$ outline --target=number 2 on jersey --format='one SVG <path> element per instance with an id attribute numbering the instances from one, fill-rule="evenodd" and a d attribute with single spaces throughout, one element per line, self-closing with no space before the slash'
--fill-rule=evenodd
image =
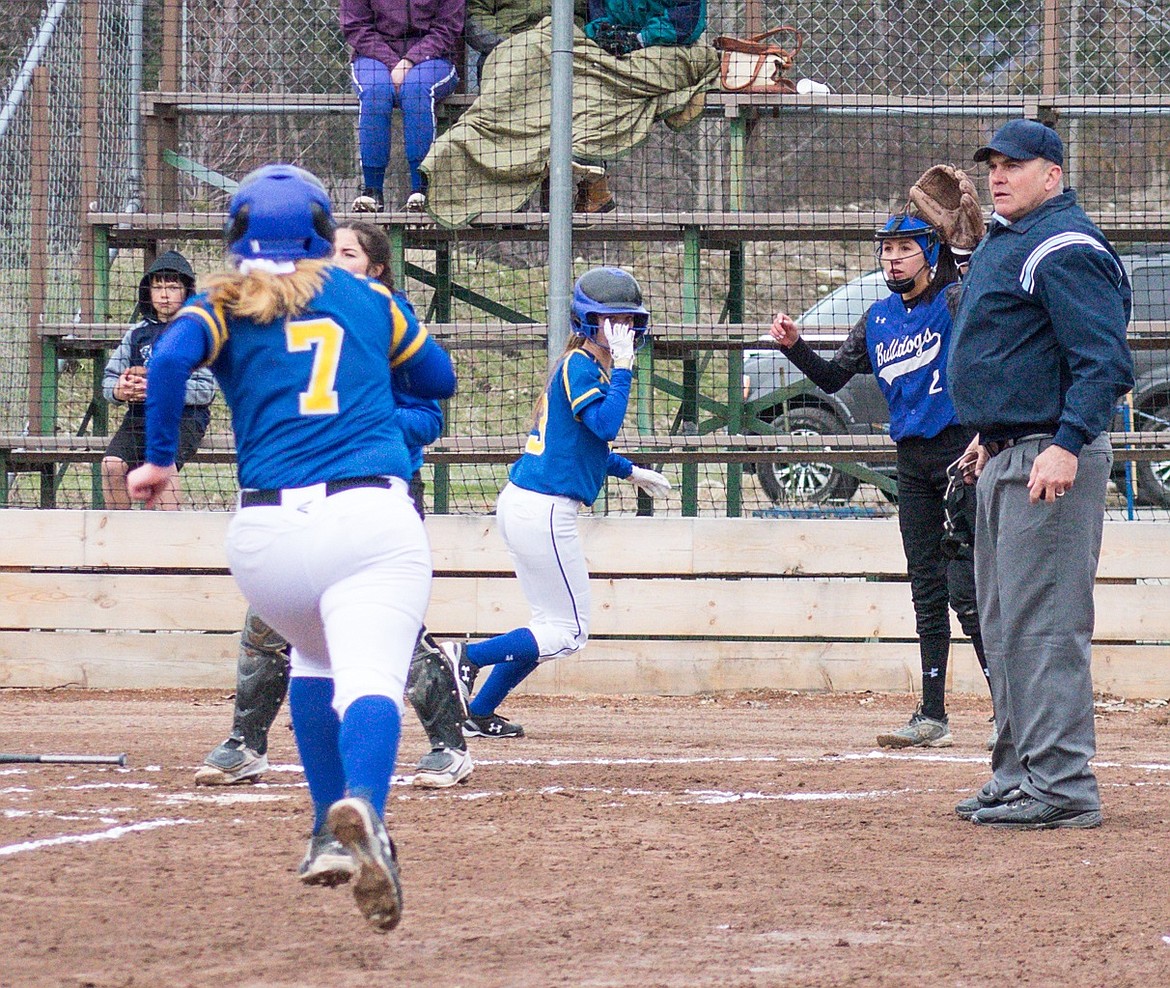
<path id="1" fill-rule="evenodd" d="M 291 320 L 286 323 L 286 340 L 288 351 L 294 353 L 315 350 L 307 389 L 299 393 L 299 412 L 304 415 L 336 415 L 339 410 L 338 394 L 335 385 L 344 334 L 344 328 L 328 317 L 303 320 Z"/>

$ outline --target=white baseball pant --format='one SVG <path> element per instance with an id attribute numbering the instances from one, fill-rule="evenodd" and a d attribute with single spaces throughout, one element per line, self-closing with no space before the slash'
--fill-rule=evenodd
<path id="1" fill-rule="evenodd" d="M 571 498 L 534 492 L 509 483 L 500 493 L 497 503 L 497 527 L 506 544 L 532 615 L 529 627 L 539 647 L 541 661 L 568 655 L 583 648 L 588 638 L 591 604 L 590 586 L 584 551 L 577 526 L 580 502 Z"/>
<path id="2" fill-rule="evenodd" d="M 324 485 L 284 490 L 280 506 L 239 508 L 228 529 L 227 546 L 229 566 L 244 595 L 263 618 L 291 643 L 291 675 L 334 679 L 334 708 L 340 718 L 358 696 L 379 695 L 393 699 L 402 713 L 404 688 L 413 650 L 429 600 L 432 565 L 428 540 L 404 482 L 396 478 L 390 489 L 356 488 L 325 496 Z"/>

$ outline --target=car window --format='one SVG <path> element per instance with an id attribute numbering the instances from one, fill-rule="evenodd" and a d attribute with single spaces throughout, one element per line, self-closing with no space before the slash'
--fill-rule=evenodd
<path id="1" fill-rule="evenodd" d="M 1151 264 L 1144 264 L 1135 268 L 1131 273 L 1131 282 L 1133 294 L 1132 311 L 1132 319 L 1138 321 L 1170 319 L 1170 256 L 1165 265 Z"/>
<path id="2" fill-rule="evenodd" d="M 854 279 L 836 289 L 804 312 L 797 321 L 803 329 L 824 329 L 835 328 L 846 333 L 863 315 L 872 304 L 890 294 L 880 271 L 876 271 Z"/>

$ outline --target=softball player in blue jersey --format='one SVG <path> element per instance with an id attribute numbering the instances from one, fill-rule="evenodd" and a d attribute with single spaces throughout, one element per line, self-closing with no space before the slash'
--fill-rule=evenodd
<path id="1" fill-rule="evenodd" d="M 411 460 L 395 415 L 395 390 L 422 398 L 448 398 L 455 390 L 455 378 L 449 357 L 386 288 L 329 265 L 334 227 L 329 199 L 316 177 L 293 166 L 271 164 L 245 177 L 232 199 L 225 237 L 238 269 L 210 280 L 208 291 L 181 310 L 156 352 L 147 407 L 147 462 L 128 478 L 132 495 L 151 503 L 171 477 L 185 380 L 194 367 L 211 366 L 231 410 L 241 488 L 240 506 L 228 530 L 227 553 L 231 570 L 250 604 L 292 647 L 289 698 L 294 730 L 316 815 L 305 866 L 323 885 L 353 879 L 355 900 L 369 923 L 383 933 L 398 924 L 403 904 L 395 851 L 382 819 L 399 740 L 404 686 L 412 651 L 429 598 L 431 563 L 425 532 L 407 491 Z"/>
<path id="2" fill-rule="evenodd" d="M 922 702 L 904 726 L 877 736 L 882 747 L 946 747 L 954 744 L 945 705 L 946 676 L 951 642 L 949 604 L 971 642 L 986 677 L 987 669 L 975 597 L 974 566 L 972 557 L 949 559 L 942 550 L 949 468 L 963 455 L 972 433 L 960 424 L 946 387 L 946 368 L 952 321 L 947 291 L 959 278 L 951 247 L 941 243 L 936 230 L 920 218 L 897 213 L 875 234 L 876 254 L 891 294 L 868 308 L 831 360 L 824 360 L 800 336 L 800 329 L 788 313 L 777 313 L 770 334 L 783 347 L 785 355 L 819 387 L 832 394 L 857 374 L 874 374 L 890 409 L 890 437 L 896 442 L 899 521 L 915 610 L 922 674 Z M 962 506 L 973 531 L 975 505 L 969 497 Z"/>
<path id="3" fill-rule="evenodd" d="M 289 666 L 288 643 L 269 627 L 250 606 L 244 621 L 237 666 L 237 684 L 230 735 L 208 754 L 194 777 L 196 785 L 233 785 L 257 782 L 268 769 L 267 749 L 269 732 L 288 691 Z M 422 758 L 413 776 L 413 784 L 425 788 L 445 788 L 467 780 L 475 768 L 460 729 L 465 715 L 451 663 L 424 630 L 417 643 L 405 694 L 418 707 L 432 749 Z M 336 224 L 333 242 L 333 263 L 357 276 L 373 278 L 393 292 L 390 242 L 380 227 L 360 220 Z M 420 518 L 425 515 L 425 486 L 421 474 L 425 447 L 439 438 L 444 423 L 441 404 L 400 393 L 396 394 L 396 416 L 410 455 L 412 474 L 409 491 Z M 298 871 L 302 882 L 319 884 L 323 859 L 307 857 Z M 404 295 L 393 296 L 400 309 L 411 305 Z M 329 868 L 336 872 L 336 861 Z"/>
<path id="4" fill-rule="evenodd" d="M 445 642 L 442 646 L 457 667 L 469 694 L 480 666 L 495 666 L 472 703 L 463 731 L 467 736 L 520 737 L 524 729 L 496 714 L 497 705 L 541 662 L 578 652 L 587 642 L 590 614 L 589 577 L 576 523 L 579 508 L 593 504 L 608 475 L 629 480 L 652 495 L 665 496 L 671 485 L 660 473 L 636 466 L 608 448 L 618 434 L 627 409 L 635 349 L 647 336 L 649 318 L 637 280 L 621 269 L 604 267 L 590 270 L 575 283 L 572 302 L 572 334 L 540 400 L 524 452 L 509 470 L 510 481 L 497 500 L 497 522 L 532 613 L 529 625 L 479 643 Z"/>

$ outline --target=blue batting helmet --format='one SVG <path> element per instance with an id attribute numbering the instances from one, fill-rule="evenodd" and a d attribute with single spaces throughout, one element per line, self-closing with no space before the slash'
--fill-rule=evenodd
<path id="1" fill-rule="evenodd" d="M 881 241 L 899 239 L 914 239 L 920 246 L 927 262 L 932 268 L 937 264 L 940 244 L 938 234 L 935 228 L 920 218 L 904 214 L 898 214 L 891 217 L 882 229 L 874 233 L 880 258 Z"/>
<path id="2" fill-rule="evenodd" d="M 269 164 L 246 175 L 231 200 L 225 232 L 225 239 L 230 253 L 242 259 L 261 258 L 274 261 L 291 261 L 329 257 L 332 252 L 334 225 L 329 196 L 318 178 L 306 170 L 290 164 Z"/>
<path id="3" fill-rule="evenodd" d="M 613 267 L 597 267 L 583 274 L 575 283 L 571 305 L 571 321 L 574 332 L 589 339 L 595 338 L 604 318 L 610 316 L 633 315 L 636 347 L 643 345 L 648 335 L 649 313 L 644 307 L 641 289 L 636 279 L 626 271 Z"/>

